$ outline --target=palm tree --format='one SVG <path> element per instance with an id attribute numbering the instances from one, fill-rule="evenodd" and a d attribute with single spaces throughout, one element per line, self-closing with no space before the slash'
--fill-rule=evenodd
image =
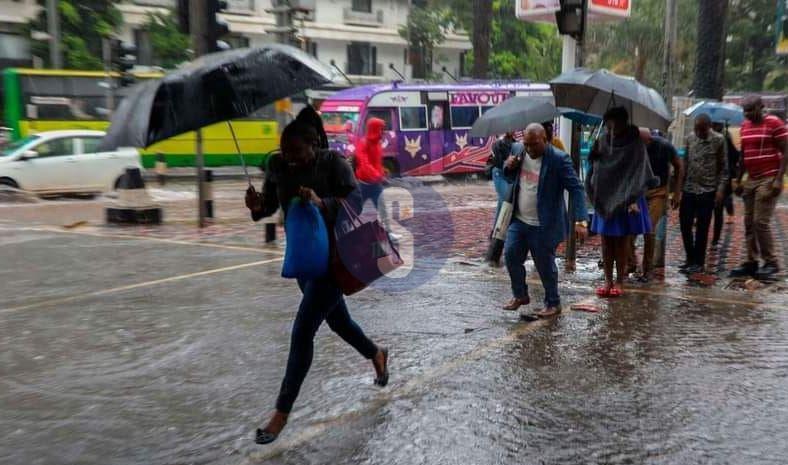
<path id="1" fill-rule="evenodd" d="M 723 95 L 723 82 L 725 58 L 725 48 L 728 5 L 728 0 L 698 0 L 698 21 L 696 45 L 696 66 L 693 87 L 696 98 L 704 98 L 721 99 Z"/>

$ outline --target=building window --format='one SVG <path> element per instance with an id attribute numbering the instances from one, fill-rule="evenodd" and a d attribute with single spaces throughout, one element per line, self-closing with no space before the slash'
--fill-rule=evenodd
<path id="1" fill-rule="evenodd" d="M 250 46 L 250 41 L 248 37 L 242 36 L 237 36 L 233 35 L 223 39 L 230 47 L 234 49 L 241 48 L 246 48 Z"/>
<path id="2" fill-rule="evenodd" d="M 143 66 L 149 66 L 153 65 L 153 51 L 149 33 L 147 31 L 139 29 L 134 29 L 134 43 L 137 49 L 136 63 Z"/>
<path id="3" fill-rule="evenodd" d="M 462 51 L 461 53 L 460 51 L 459 62 L 459 73 L 460 77 L 465 77 L 469 75 L 468 70 L 466 65 L 466 61 L 468 52 L 466 51 Z"/>
<path id="4" fill-rule="evenodd" d="M 377 65 L 376 47 L 372 46 L 368 43 L 362 42 L 351 42 L 347 47 L 347 73 L 353 75 L 376 75 Z"/>
<path id="5" fill-rule="evenodd" d="M 372 0 L 352 0 L 352 11 L 371 13 L 372 11 Z"/>
<path id="6" fill-rule="evenodd" d="M 304 50 L 310 55 L 316 58 L 317 58 L 317 53 L 318 47 L 317 43 L 308 38 L 304 38 L 303 40 L 304 46 Z"/>

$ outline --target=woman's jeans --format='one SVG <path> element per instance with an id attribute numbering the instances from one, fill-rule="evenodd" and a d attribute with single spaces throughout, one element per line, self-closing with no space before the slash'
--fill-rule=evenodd
<path id="1" fill-rule="evenodd" d="M 386 230 L 389 230 L 389 224 L 384 202 L 380 202 L 380 198 L 383 192 L 383 183 L 369 183 L 358 181 L 359 189 L 362 196 L 362 209 L 367 200 L 372 200 L 373 205 L 377 211 L 383 226 Z"/>
<path id="2" fill-rule="evenodd" d="M 310 280 L 297 280 L 303 295 L 292 329 L 290 350 L 285 375 L 276 404 L 276 410 L 286 413 L 290 412 L 312 363 L 314 348 L 314 336 L 324 319 L 331 329 L 366 358 L 371 359 L 376 355 L 378 348 L 363 332 L 350 316 L 341 291 L 334 282 L 330 275 Z"/>
<path id="3" fill-rule="evenodd" d="M 498 199 L 495 217 L 493 226 L 495 225 L 502 202 L 506 200 L 506 196 L 509 191 L 510 184 L 504 176 L 503 174 L 503 170 L 499 168 L 492 168 L 492 178 L 494 186 Z"/>

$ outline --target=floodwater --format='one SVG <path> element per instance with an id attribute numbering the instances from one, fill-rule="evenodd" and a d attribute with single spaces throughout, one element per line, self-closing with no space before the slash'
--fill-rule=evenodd
<path id="1" fill-rule="evenodd" d="M 578 275 L 561 277 L 565 312 L 556 320 L 527 323 L 498 307 L 509 297 L 508 278 L 503 270 L 492 270 L 457 256 L 425 262 L 424 284 L 397 294 L 372 289 L 347 299 L 354 318 L 375 341 L 391 349 L 391 384 L 383 389 L 372 386 L 373 367 L 323 326 L 317 336 L 315 359 L 287 427 L 278 441 L 265 447 L 253 444 L 254 431 L 272 410 L 286 361 L 290 326 L 300 298 L 294 282 L 280 278 L 280 252 L 62 232 L 9 227 L 0 234 L 0 342 L 0 464 L 404 464 L 785 464 L 788 454 L 788 300 L 784 291 L 759 293 L 687 287 L 684 280 L 633 288 L 622 299 L 605 302 L 592 297 L 597 272 L 594 259 L 585 260 Z M 568 305 L 579 302 L 599 305 L 600 313 L 573 312 Z M 538 283 L 530 282 L 532 300 L 543 297 Z"/>

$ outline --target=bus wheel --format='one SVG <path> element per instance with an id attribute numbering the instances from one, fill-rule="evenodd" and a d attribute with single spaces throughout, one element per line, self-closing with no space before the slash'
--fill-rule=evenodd
<path id="1" fill-rule="evenodd" d="M 19 187 L 17 183 L 12 179 L 8 178 L 0 178 L 0 186 L 5 186 L 17 189 Z"/>
<path id="2" fill-rule="evenodd" d="M 399 166 L 396 160 L 389 158 L 383 160 L 383 169 L 386 177 L 399 177 L 400 175 Z"/>

